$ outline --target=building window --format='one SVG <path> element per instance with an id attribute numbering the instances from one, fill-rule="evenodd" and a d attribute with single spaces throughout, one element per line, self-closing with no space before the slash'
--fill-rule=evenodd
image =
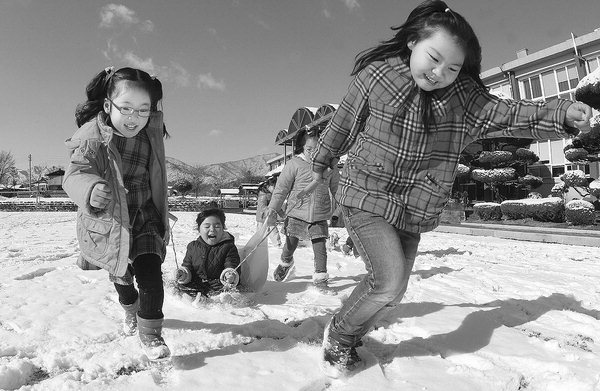
<path id="1" fill-rule="evenodd" d="M 554 73 L 554 71 L 550 71 L 542 74 L 542 81 L 544 92 L 544 96 L 547 98 L 552 96 L 556 96 L 558 94 L 558 90 Z"/>
<path id="2" fill-rule="evenodd" d="M 552 166 L 552 177 L 554 177 L 555 178 L 560 176 L 565 173 L 565 166 L 563 165 L 559 165 L 557 166 Z"/>
<path id="3" fill-rule="evenodd" d="M 556 74 L 558 82 L 559 91 L 563 92 L 569 90 L 569 86 L 566 69 L 562 68 L 556 70 Z"/>
<path id="4" fill-rule="evenodd" d="M 532 99 L 539 98 L 543 96 L 542 91 L 541 82 L 538 74 L 535 76 L 521 81 L 521 86 L 526 100 L 527 99 Z"/>
<path id="5" fill-rule="evenodd" d="M 579 81 L 577 70 L 575 66 L 573 65 L 572 65 L 567 68 L 568 77 L 569 77 L 570 88 L 572 89 L 576 88 L 577 85 Z"/>
<path id="6" fill-rule="evenodd" d="M 590 73 L 597 69 L 599 65 L 598 66 L 598 62 L 599 58 L 595 58 L 587 60 L 588 68 L 588 73 Z"/>

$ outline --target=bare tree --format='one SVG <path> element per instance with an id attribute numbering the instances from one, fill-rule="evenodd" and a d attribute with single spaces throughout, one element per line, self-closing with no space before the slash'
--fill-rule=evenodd
<path id="1" fill-rule="evenodd" d="M 15 160 L 13 156 L 10 152 L 0 151 L 0 184 L 5 182 L 9 177 L 11 173 L 15 170 Z"/>
<path id="2" fill-rule="evenodd" d="M 189 178 L 192 185 L 192 189 L 195 193 L 195 197 L 198 197 L 198 194 L 201 189 L 203 182 L 204 184 L 204 179 L 206 175 L 206 171 L 204 167 L 200 165 L 195 165 L 188 169 Z"/>

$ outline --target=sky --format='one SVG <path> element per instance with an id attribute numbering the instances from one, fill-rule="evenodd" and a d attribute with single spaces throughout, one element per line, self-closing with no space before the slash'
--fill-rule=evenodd
<path id="1" fill-rule="evenodd" d="M 172 0 L 139 0 L 108 2 L 93 0 L 0 0 L 0 84 L 5 95 L 0 109 L 1 125 L 0 151 L 12 152 L 18 169 L 28 169 L 30 155 L 33 166 L 66 166 L 68 159 L 64 141 L 75 132 L 74 109 L 84 98 L 85 86 L 96 73 L 108 66 L 134 66 L 154 74 L 163 82 L 164 94 L 163 104 L 165 123 L 172 136 L 166 143 L 166 155 L 193 165 L 219 163 L 272 152 L 283 153 L 283 148 L 275 145 L 277 131 L 287 128 L 294 112 L 302 106 L 317 107 L 329 103 L 339 103 L 351 80 L 349 76 L 356 54 L 393 36 L 390 27 L 402 24 L 408 14 L 421 1 L 411 0 Z M 600 2 L 596 0 L 559 1 L 555 0 L 457 0 L 447 2 L 451 8 L 465 16 L 478 35 L 483 49 L 483 71 L 515 59 L 517 50 L 527 48 L 532 52 L 570 39 L 570 32 L 583 36 L 600 26 Z"/>
<path id="2" fill-rule="evenodd" d="M 312 287 L 313 259 L 311 243 L 302 243 L 295 252 L 295 272 L 287 282 L 276 282 L 271 278 L 282 250 L 269 243 L 267 259 L 256 259 L 269 264 L 267 282 L 257 294 L 224 293 L 198 306 L 174 294 L 170 288 L 175 268 L 174 253 L 170 247 L 162 269 L 166 282 L 162 335 L 173 353 L 171 362 L 152 366 L 139 348 L 138 335 L 125 336 L 120 330 L 124 312 L 105 271 L 81 271 L 75 264 L 79 252 L 75 236 L 76 212 L 3 212 L 0 227 L 6 240 L 0 240 L 0 306 L 0 389 L 28 391 L 70 390 L 103 391 L 193 390 L 368 391 L 480 391 L 526 390 L 531 391 L 598 391 L 600 376 L 600 296 L 597 248 L 432 232 L 423 234 L 406 294 L 400 304 L 381 317 L 356 350 L 367 365 L 348 379 L 327 379 L 318 368 L 324 327 L 365 274 L 364 263 L 334 246 L 327 252 L 331 291 L 323 294 Z M 173 212 L 179 219 L 173 230 L 177 259 L 183 260 L 187 243 L 197 237 L 194 212 Z M 254 215 L 229 213 L 226 226 L 241 249 L 257 229 Z M 348 234 L 344 228 L 331 228 L 343 244 Z"/>

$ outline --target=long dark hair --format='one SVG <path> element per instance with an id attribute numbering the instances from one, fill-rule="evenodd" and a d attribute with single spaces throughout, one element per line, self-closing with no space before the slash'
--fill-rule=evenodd
<path id="1" fill-rule="evenodd" d="M 449 8 L 444 1 L 434 0 L 427 0 L 419 5 L 411 12 L 403 25 L 390 28 L 396 32 L 393 38 L 383 41 L 379 45 L 361 52 L 356 56 L 355 64 L 351 75 L 356 75 L 374 61 L 380 61 L 392 57 L 398 57 L 408 66 L 411 52 L 408 46 L 409 42 L 417 42 L 428 38 L 438 30 L 443 29 L 456 38 L 457 43 L 465 51 L 465 58 L 459 74 L 470 76 L 479 86 L 485 87 L 480 78 L 481 68 L 481 47 L 478 39 L 473 29 L 463 16 Z M 420 91 L 420 96 L 422 111 L 422 118 L 426 131 L 430 126 L 430 122 L 433 118 L 431 114 L 431 92 Z"/>
<path id="2" fill-rule="evenodd" d="M 137 69 L 126 67 L 115 71 L 110 67 L 100 72 L 90 81 L 86 87 L 86 96 L 87 100 L 76 107 L 75 116 L 77 126 L 80 127 L 97 116 L 99 112 L 103 111 L 103 106 L 105 98 L 112 97 L 120 82 L 125 82 L 136 87 L 144 90 L 149 94 L 151 102 L 150 110 L 154 111 L 158 110 L 158 106 L 163 97 L 162 83 L 156 77 L 151 77 L 147 72 Z M 163 135 L 168 136 L 166 128 L 163 124 Z"/>

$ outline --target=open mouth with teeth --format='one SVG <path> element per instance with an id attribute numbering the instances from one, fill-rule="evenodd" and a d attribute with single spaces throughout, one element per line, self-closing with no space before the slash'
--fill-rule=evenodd
<path id="1" fill-rule="evenodd" d="M 424 76 L 425 78 L 430 84 L 435 85 L 439 82 L 438 81 L 431 77 L 426 74 Z"/>

